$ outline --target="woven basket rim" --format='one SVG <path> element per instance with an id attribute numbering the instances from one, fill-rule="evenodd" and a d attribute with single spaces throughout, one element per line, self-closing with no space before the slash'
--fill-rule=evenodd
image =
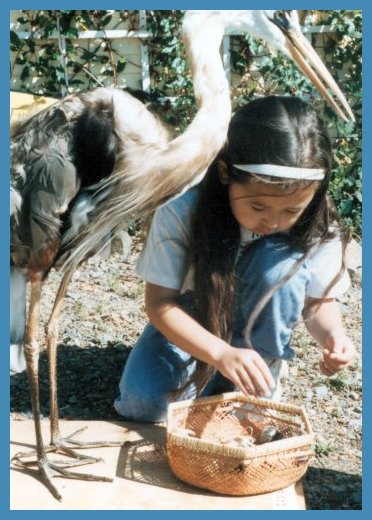
<path id="1" fill-rule="evenodd" d="M 207 451 L 208 453 L 221 455 L 241 459 L 255 459 L 272 455 L 278 455 L 278 458 L 287 451 L 304 448 L 309 445 L 311 447 L 305 449 L 307 457 L 313 455 L 312 447 L 314 440 L 314 434 L 307 434 L 279 440 L 263 444 L 250 447 L 233 447 L 196 438 L 184 436 L 170 432 L 168 435 L 168 443 L 181 447 L 192 449 L 199 451 Z"/>
<path id="2" fill-rule="evenodd" d="M 229 392 L 215 396 L 191 399 L 171 403 L 168 408 L 167 435 L 167 444 L 172 443 L 178 446 L 201 451 L 237 458 L 242 458 L 246 459 L 264 457 L 270 455 L 276 455 L 279 457 L 288 450 L 292 450 L 304 448 L 310 457 L 312 454 L 312 446 L 314 442 L 314 434 L 306 413 L 304 407 L 285 403 L 278 403 L 261 398 L 246 396 L 241 392 Z M 267 408 L 284 412 L 294 413 L 302 418 L 306 431 L 302 434 L 260 445 L 256 445 L 251 447 L 234 447 L 203 439 L 192 437 L 179 433 L 178 428 L 174 425 L 173 412 L 182 408 L 197 407 L 212 403 L 219 403 L 226 401 L 232 401 L 257 405 Z M 177 428 L 175 432 L 173 428 Z"/>
<path id="3" fill-rule="evenodd" d="M 214 396 L 206 397 L 202 397 L 174 402 L 168 405 L 167 420 L 167 426 L 168 432 L 172 433 L 173 419 L 173 412 L 176 410 L 190 407 L 190 405 L 199 407 L 205 404 L 222 402 L 227 400 L 232 401 L 243 402 L 256 405 L 260 405 L 267 408 L 284 412 L 294 413 L 302 418 L 304 422 L 306 430 L 306 434 L 314 434 L 313 430 L 308 418 L 307 413 L 304 407 L 286 403 L 271 401 L 267 399 L 244 395 L 242 392 L 229 392 Z"/>

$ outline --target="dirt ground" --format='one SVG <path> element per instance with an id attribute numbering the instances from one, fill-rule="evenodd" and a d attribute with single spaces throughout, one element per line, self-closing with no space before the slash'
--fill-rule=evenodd
<path id="1" fill-rule="evenodd" d="M 66 419 L 120 419 L 111 405 L 117 394 L 120 375 L 130 350 L 144 327 L 146 320 L 143 303 L 143 282 L 134 275 L 134 267 L 140 248 L 135 242 L 129 259 L 125 260 L 117 253 L 105 259 L 91 259 L 75 274 L 67 295 L 62 320 L 58 363 L 60 416 Z M 307 334 L 302 324 L 296 330 L 293 344 L 297 355 L 289 368 L 289 378 L 285 381 L 283 401 L 305 406 L 316 435 L 315 456 L 304 479 L 304 486 L 308 510 L 350 510 L 362 508 L 362 459 L 361 434 L 362 430 L 361 347 L 361 322 L 362 316 L 361 279 L 355 272 L 352 277 L 352 288 L 341 303 L 346 327 L 358 350 L 358 359 L 351 368 L 332 378 L 323 377 L 318 370 L 322 351 Z M 30 417 L 31 411 L 26 374 L 11 375 L 11 417 L 16 420 L 23 420 Z M 41 315 L 43 325 L 48 317 L 61 274 L 52 270 L 44 288 Z M 46 354 L 42 339 L 40 365 L 42 412 L 46 417 L 48 413 L 48 390 Z"/>

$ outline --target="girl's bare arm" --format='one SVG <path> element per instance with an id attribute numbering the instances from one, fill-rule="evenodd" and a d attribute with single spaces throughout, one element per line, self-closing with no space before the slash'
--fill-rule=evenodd
<path id="1" fill-rule="evenodd" d="M 157 329 L 170 341 L 194 357 L 213 366 L 240 388 L 246 394 L 252 394 L 266 396 L 270 394 L 270 389 L 274 388 L 275 384 L 267 365 L 259 354 L 252 350 L 233 347 L 221 339 L 210 333 L 188 314 L 182 308 L 177 302 L 179 291 L 147 283 L 145 299 L 147 313 L 150 320 Z"/>
<path id="2" fill-rule="evenodd" d="M 323 362 L 321 366 L 322 372 L 326 375 L 332 375 L 345 368 L 352 363 L 355 356 L 355 348 L 345 331 L 339 306 L 335 299 L 317 299 L 309 298 L 306 307 L 304 314 L 305 323 L 308 330 L 312 337 L 317 340 L 324 349 L 323 356 Z"/>

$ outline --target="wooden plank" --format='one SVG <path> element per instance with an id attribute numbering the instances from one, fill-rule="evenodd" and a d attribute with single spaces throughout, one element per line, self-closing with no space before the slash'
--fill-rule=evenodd
<path id="1" fill-rule="evenodd" d="M 55 500 L 38 478 L 37 474 L 31 474 L 12 466 L 10 478 L 10 509 L 15 510 L 123 510 L 306 510 L 302 487 L 300 483 L 277 492 L 251 497 L 238 497 L 222 496 L 187 485 L 176 478 L 172 473 L 167 462 L 165 447 L 165 427 L 160 425 L 141 424 L 126 422 L 84 421 L 61 421 L 62 434 L 67 435 L 88 424 L 88 429 L 82 433 L 81 438 L 89 440 L 121 441 L 123 446 L 117 447 L 88 449 L 87 454 L 104 458 L 105 462 L 88 466 L 83 466 L 77 470 L 108 476 L 114 479 L 113 483 L 91 482 L 56 478 L 54 481 L 63 496 L 62 503 Z M 33 421 L 11 421 L 11 456 L 20 451 L 26 451 L 34 446 L 35 440 Z M 48 440 L 49 422 L 44 420 L 42 426 L 44 438 Z M 63 457 L 60 455 L 53 455 L 54 460 Z"/>

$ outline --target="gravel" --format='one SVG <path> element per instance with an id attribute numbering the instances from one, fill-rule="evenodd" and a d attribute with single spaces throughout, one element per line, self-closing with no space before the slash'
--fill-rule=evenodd
<path id="1" fill-rule="evenodd" d="M 60 344 L 58 351 L 58 391 L 60 418 L 68 419 L 120 420 L 112 404 L 118 393 L 118 384 L 123 367 L 134 343 L 144 327 L 146 320 L 143 304 L 143 282 L 135 276 L 133 267 L 140 249 L 135 240 L 131 255 L 126 260 L 117 253 L 105 259 L 91 258 L 74 276 L 67 295 L 61 323 Z M 315 456 L 303 481 L 307 506 L 311 510 L 362 510 L 362 452 L 361 441 L 362 431 L 361 352 L 361 279 L 355 271 L 352 278 L 352 288 L 342 301 L 342 309 L 347 330 L 358 350 L 358 359 L 351 368 L 332 378 L 323 377 L 319 372 L 320 348 L 308 335 L 302 324 L 296 329 L 293 344 L 297 355 L 289 368 L 289 377 L 284 383 L 283 401 L 305 406 L 316 436 Z M 24 420 L 32 417 L 26 373 L 11 375 L 11 417 L 15 420 Z M 50 312 L 61 274 L 53 269 L 44 287 L 41 311 L 41 321 L 43 326 Z M 47 358 L 41 333 L 40 377 L 41 409 L 43 417 L 49 414 L 48 399 Z"/>

